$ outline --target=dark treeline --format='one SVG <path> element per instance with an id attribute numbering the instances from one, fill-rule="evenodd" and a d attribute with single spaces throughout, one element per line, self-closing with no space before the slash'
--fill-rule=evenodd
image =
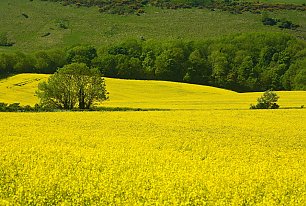
<path id="1" fill-rule="evenodd" d="M 33 105 L 35 106 L 25 105 L 20 105 L 20 103 L 15 103 L 9 104 L 1 102 L 0 103 L 0 112 L 52 112 L 65 111 L 62 109 L 56 109 L 48 107 L 43 107 L 38 104 Z M 82 109 L 74 108 L 68 111 L 123 111 L 121 112 L 128 111 L 170 111 L 170 109 L 149 108 L 139 108 L 119 107 L 102 107 L 98 106 L 100 107 L 92 107 L 88 109 Z"/>
<path id="2" fill-rule="evenodd" d="M 217 39 L 212 39 L 201 42 L 189 42 L 180 40 L 164 43 L 153 41 L 144 41 L 142 42 L 133 40 L 125 42 L 107 49 L 99 57 L 93 60 L 93 64 L 100 69 L 108 77 L 143 79 L 151 79 L 166 80 L 216 86 L 237 91 L 264 91 L 269 89 L 278 90 L 293 90 L 306 89 L 306 43 L 288 35 L 282 34 L 266 34 L 254 33 L 229 36 Z"/>
<path id="3" fill-rule="evenodd" d="M 149 5 L 168 9 L 191 8 L 195 7 L 198 8 L 219 9 L 225 11 L 229 11 L 232 13 L 238 14 L 244 12 L 260 13 L 262 11 L 287 10 L 295 10 L 306 11 L 306 5 L 288 4 L 279 4 L 254 1 L 226 0 L 40 0 L 42 1 L 46 1 L 61 2 L 64 6 L 72 4 L 79 6 L 84 6 L 88 7 L 93 6 L 98 6 L 100 12 L 104 12 L 114 14 L 130 14 L 135 13 L 137 14 L 144 13 L 144 6 Z"/>
<path id="4" fill-rule="evenodd" d="M 129 40 L 113 46 L 102 48 L 97 52 L 93 46 L 77 46 L 61 51 L 54 50 L 50 51 L 40 51 L 33 54 L 26 54 L 19 52 L 11 54 L 0 54 L 0 73 L 3 75 L 28 72 L 43 73 L 54 73 L 57 68 L 73 62 L 82 62 L 91 67 L 98 67 L 105 77 L 136 79 L 148 79 L 165 80 L 215 86 L 229 89 L 241 92 L 250 91 L 281 90 L 306 90 L 306 42 L 289 35 L 278 33 L 253 33 L 228 36 L 220 38 L 197 41 L 174 40 L 170 42 L 163 42 L 155 40 Z"/>
<path id="5" fill-rule="evenodd" d="M 41 73 L 50 74 L 56 71 L 58 67 L 61 67 L 67 64 L 67 59 L 65 51 L 59 50 L 50 50 L 46 51 L 39 51 L 31 54 L 27 54 L 22 52 L 8 53 L 0 53 L 0 76 L 7 76 L 12 74 L 25 73 Z"/>
<path id="6" fill-rule="evenodd" d="M 98 6 L 100 12 L 104 12 L 114 14 L 121 14 L 119 15 L 127 14 L 131 14 L 135 13 L 137 14 L 144 13 L 144 8 L 146 5 L 150 5 L 162 8 L 173 9 L 182 8 L 203 7 L 206 5 L 211 5 L 214 0 L 114 0 L 58 0 L 41 0 L 44 1 L 61 2 L 65 6 L 73 4 L 77 6 L 84 6 L 89 7 L 94 6 Z"/>

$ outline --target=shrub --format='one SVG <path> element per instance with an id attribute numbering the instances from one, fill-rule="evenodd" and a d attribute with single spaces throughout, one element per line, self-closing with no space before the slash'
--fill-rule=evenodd
<path id="1" fill-rule="evenodd" d="M 281 21 L 281 24 L 280 22 L 279 28 L 286 29 L 293 29 L 293 30 L 299 27 L 299 25 L 294 24 L 290 21 L 285 20 Z"/>
<path id="2" fill-rule="evenodd" d="M 264 25 L 268 25 L 273 26 L 277 24 L 277 20 L 276 20 L 272 18 L 267 17 L 262 20 L 262 21 Z"/>
<path id="3" fill-rule="evenodd" d="M 279 106 L 276 102 L 278 101 L 279 97 L 275 92 L 269 90 L 265 92 L 264 93 L 261 97 L 257 99 L 257 104 L 255 105 L 251 105 L 250 109 L 278 109 L 279 107 Z"/>
<path id="4" fill-rule="evenodd" d="M 14 43 L 9 40 L 8 35 L 8 34 L 4 32 L 5 33 L 0 33 L 0 46 L 4 46 L 9 47 L 14 45 Z"/>

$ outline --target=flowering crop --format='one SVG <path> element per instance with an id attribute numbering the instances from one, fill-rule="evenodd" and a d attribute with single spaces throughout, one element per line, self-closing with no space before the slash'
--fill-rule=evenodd
<path id="1" fill-rule="evenodd" d="M 206 86 L 170 82 L 160 81 L 127 80 L 106 78 L 106 88 L 109 92 L 109 101 L 103 102 L 101 106 L 116 107 L 151 108 L 174 109 L 195 109 L 199 110 L 216 109 L 249 109 L 251 103 L 256 103 L 257 98 L 263 94 L 258 92 L 244 93 L 237 93 L 232 91 Z M 11 103 L 19 102 L 23 105 L 33 105 L 39 102 L 35 95 L 35 91 L 39 82 L 47 79 L 49 75 L 41 74 L 20 74 L 4 80 L 0 80 L 0 102 Z M 280 96 L 279 103 L 280 107 L 300 107 L 306 104 L 306 91 L 282 91 L 276 93 Z"/>
<path id="2" fill-rule="evenodd" d="M 227 110 L 181 111 L 127 112 L 70 112 L 48 113 L 0 113 L 0 205 L 149 205 L 303 205 L 306 201 L 306 131 L 305 126 L 306 110 Z"/>

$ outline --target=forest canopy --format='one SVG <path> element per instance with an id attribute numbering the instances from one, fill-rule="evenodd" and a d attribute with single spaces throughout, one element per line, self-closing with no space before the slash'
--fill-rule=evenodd
<path id="1" fill-rule="evenodd" d="M 165 80 L 215 86 L 241 92 L 252 91 L 281 90 L 306 90 L 306 42 L 290 35 L 278 33 L 244 33 L 246 34 L 231 35 L 213 39 L 207 39 L 200 41 L 175 40 L 167 42 L 154 40 L 128 40 L 114 45 L 95 48 L 91 46 L 78 45 L 64 50 L 39 51 L 26 54 L 21 52 L 11 53 L 0 53 L 0 75 L 5 76 L 11 74 L 28 72 L 39 73 L 54 73 L 58 68 L 70 63 L 84 63 L 91 68 L 98 68 L 105 77 L 133 79 L 148 79 Z"/>

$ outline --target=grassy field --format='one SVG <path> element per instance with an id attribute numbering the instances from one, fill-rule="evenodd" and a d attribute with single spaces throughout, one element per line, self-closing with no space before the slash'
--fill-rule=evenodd
<path id="1" fill-rule="evenodd" d="M 2 0 L 0 3 L 0 13 L 1 25 L 0 32 L 7 32 L 9 39 L 17 44 L 12 47 L 0 47 L 0 51 L 13 51 L 17 50 L 32 51 L 51 48 L 66 47 L 76 44 L 92 44 L 99 47 L 132 38 L 137 39 L 143 37 L 146 39 L 157 39 L 163 41 L 182 38 L 187 39 L 196 40 L 230 34 L 248 32 L 287 32 L 306 39 L 306 12 L 288 11 L 280 11 L 269 14 L 270 16 L 281 19 L 284 18 L 302 26 L 296 31 L 288 30 L 281 30 L 277 27 L 264 26 L 261 22 L 262 15 L 246 13 L 240 15 L 230 14 L 229 12 L 211 11 L 206 9 L 164 10 L 152 7 L 145 8 L 146 14 L 139 16 L 134 15 L 124 16 L 105 14 L 99 13 L 97 7 L 86 8 L 84 7 L 78 8 L 74 6 L 63 6 L 57 3 L 38 1 L 10 0 Z M 59 28 L 59 22 L 66 22 L 68 29 L 63 29 Z M 26 14 L 30 18 L 25 18 L 22 14 Z M 42 37 L 49 32 L 50 36 Z"/>
<path id="2" fill-rule="evenodd" d="M 261 92 L 242 93 L 238 93 L 228 90 L 206 86 L 162 81 L 140 80 L 127 80 L 106 78 L 107 89 L 110 93 L 110 99 L 102 103 L 101 106 L 116 107 L 147 108 L 174 109 L 194 109 L 198 110 L 205 109 L 248 109 L 251 103 L 256 103 L 257 98 L 261 96 Z M 20 74 L 6 79 L 0 80 L 0 102 L 13 103 L 18 102 L 24 105 L 34 105 L 40 101 L 34 96 L 39 82 L 47 79 L 49 75 L 39 74 Z M 279 103 L 281 107 L 299 107 L 306 104 L 306 91 L 280 91 L 276 93 L 280 96 Z"/>
<path id="3" fill-rule="evenodd" d="M 260 2 L 276 3 L 280 3 L 295 4 L 302 4 L 306 2 L 303 0 L 260 0 Z"/>

